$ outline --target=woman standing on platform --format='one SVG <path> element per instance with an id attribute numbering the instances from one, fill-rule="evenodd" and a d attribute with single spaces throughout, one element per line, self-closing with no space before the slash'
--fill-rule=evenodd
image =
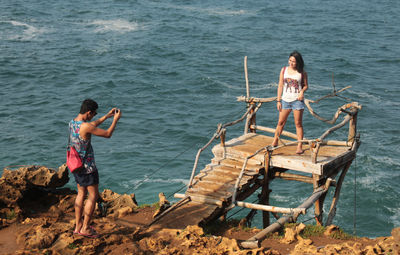
<path id="1" fill-rule="evenodd" d="M 304 94 L 308 87 L 308 79 L 307 74 L 304 70 L 304 62 L 300 53 L 294 50 L 289 57 L 288 66 L 281 69 L 277 95 L 277 108 L 279 112 L 279 118 L 275 133 L 274 139 L 271 146 L 275 147 L 278 145 L 279 137 L 283 130 L 290 112 L 293 111 L 297 137 L 299 141 L 303 139 L 303 131 L 302 120 L 304 109 Z M 298 155 L 304 153 L 301 142 L 299 142 L 296 151 Z"/>

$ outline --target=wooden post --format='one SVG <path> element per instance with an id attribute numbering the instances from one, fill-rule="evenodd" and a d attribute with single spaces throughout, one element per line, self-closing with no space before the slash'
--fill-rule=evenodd
<path id="1" fill-rule="evenodd" d="M 260 204 L 267 205 L 269 205 L 269 192 L 270 194 L 269 185 L 269 165 L 271 153 L 270 151 L 266 151 L 264 163 L 265 161 L 264 168 L 265 169 L 264 174 L 262 190 L 260 198 Z M 263 227 L 265 228 L 269 226 L 270 224 L 269 212 L 268 211 L 264 211 L 262 212 L 263 218 Z"/>
<path id="2" fill-rule="evenodd" d="M 226 133 L 226 129 L 223 129 L 220 136 L 221 142 L 221 146 L 224 147 L 225 147 L 225 143 Z"/>
<path id="3" fill-rule="evenodd" d="M 256 126 L 256 114 L 254 114 L 250 120 L 249 122 L 249 126 L 250 132 L 255 133 L 256 133 L 256 129 L 252 127 Z M 253 109 L 252 109 L 249 114 L 253 114 L 255 110 Z M 255 104 L 253 101 L 251 104 Z"/>
<path id="4" fill-rule="evenodd" d="M 352 161 L 349 161 L 344 167 L 337 183 L 337 185 L 335 191 L 334 198 L 333 198 L 329 212 L 326 223 L 324 224 L 327 226 L 332 224 L 334 216 L 336 215 L 336 206 L 338 202 L 340 194 L 341 187 L 344 180 L 346 174 L 352 163 Z"/>
<path id="5" fill-rule="evenodd" d="M 323 203 L 321 203 L 321 201 L 318 197 L 318 199 L 315 203 L 315 217 L 317 225 L 322 225 L 322 211 Z M 319 184 L 320 176 L 321 175 L 313 174 L 313 185 L 314 191 L 319 188 Z"/>
<path id="6" fill-rule="evenodd" d="M 249 82 L 248 78 L 247 63 L 247 56 L 245 56 L 244 59 L 244 69 L 245 73 L 246 89 L 246 95 L 248 99 L 250 97 L 250 93 Z"/>
<path id="7" fill-rule="evenodd" d="M 353 143 L 356 135 L 357 129 L 357 118 L 358 112 L 356 111 L 349 122 L 349 126 L 348 141 L 350 144 Z"/>

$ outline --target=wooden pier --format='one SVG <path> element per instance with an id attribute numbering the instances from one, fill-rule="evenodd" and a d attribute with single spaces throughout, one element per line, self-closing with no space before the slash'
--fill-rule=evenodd
<path id="1" fill-rule="evenodd" d="M 325 225 L 330 225 L 335 214 L 342 184 L 346 174 L 356 154 L 360 141 L 357 131 L 357 113 L 362 107 L 355 102 L 348 103 L 338 108 L 332 120 L 326 120 L 320 117 L 312 108 L 310 103 L 316 103 L 327 97 L 333 97 L 346 88 L 339 91 L 334 91 L 330 94 L 316 101 L 306 100 L 307 108 L 313 116 L 325 122 L 334 124 L 341 114 L 345 114 L 342 122 L 330 128 L 317 138 L 302 140 L 304 153 L 300 155 L 296 154 L 297 136 L 286 131 L 281 134 L 289 139 L 281 139 L 279 145 L 275 147 L 270 146 L 274 137 L 263 132 L 274 133 L 275 129 L 256 125 L 256 113 L 263 103 L 273 102 L 277 98 L 259 98 L 249 97 L 249 88 L 246 97 L 239 97 L 238 100 L 246 103 L 248 107 L 242 117 L 233 122 L 219 125 L 214 135 L 207 144 L 198 151 L 186 192 L 174 196 L 182 199 L 156 218 L 151 225 L 166 228 L 183 228 L 189 225 L 205 224 L 210 221 L 225 216 L 228 211 L 235 207 L 242 207 L 251 209 L 246 219 L 250 219 L 254 214 L 255 210 L 262 210 L 264 230 L 240 245 L 244 247 L 257 247 L 267 234 L 278 229 L 285 223 L 289 221 L 296 221 L 300 214 L 304 214 L 313 204 L 316 223 L 323 224 L 322 212 L 325 198 L 329 188 L 333 187 L 335 191 Z M 285 208 L 269 205 L 269 183 L 276 178 L 313 184 L 313 192 L 302 204 L 295 208 Z M 213 157 L 210 163 L 201 170 L 197 171 L 198 161 L 202 152 L 212 144 L 218 138 L 221 142 L 212 148 Z M 244 134 L 225 142 L 227 128 L 245 121 Z M 326 140 L 328 136 L 348 123 L 349 128 L 347 141 Z M 261 188 L 258 204 L 243 201 Z M 270 212 L 278 220 L 274 223 L 270 224 Z M 248 89 L 247 69 L 245 59 L 246 86 Z"/>

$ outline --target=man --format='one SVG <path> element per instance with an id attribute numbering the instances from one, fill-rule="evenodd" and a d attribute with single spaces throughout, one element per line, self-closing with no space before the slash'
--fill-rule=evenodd
<path id="1" fill-rule="evenodd" d="M 91 121 L 97 113 L 98 105 L 93 99 L 87 99 L 82 102 L 80 112 L 75 119 L 70 121 L 69 125 L 70 133 L 70 145 L 75 147 L 83 162 L 83 168 L 73 172 L 74 177 L 77 184 L 78 193 L 75 202 L 75 215 L 76 223 L 74 231 L 74 234 L 79 234 L 88 237 L 96 237 L 98 236 L 96 232 L 90 225 L 90 224 L 96 203 L 99 197 L 99 189 L 98 191 L 99 178 L 98 171 L 95 162 L 93 149 L 91 143 L 91 138 L 92 134 L 98 136 L 107 138 L 111 137 L 121 116 L 121 111 L 116 108 L 111 109 L 108 113 L 95 121 Z M 108 129 L 102 129 L 97 127 L 107 119 L 113 117 L 112 123 Z M 89 195 L 84 208 L 83 206 L 86 195 Z"/>

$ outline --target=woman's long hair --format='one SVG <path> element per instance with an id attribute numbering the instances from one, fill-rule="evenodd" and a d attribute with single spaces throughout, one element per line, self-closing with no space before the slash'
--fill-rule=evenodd
<path id="1" fill-rule="evenodd" d="M 303 73 L 304 69 L 304 62 L 301 54 L 297 51 L 293 51 L 290 55 L 289 58 L 293 56 L 296 60 L 296 68 L 299 73 Z"/>

